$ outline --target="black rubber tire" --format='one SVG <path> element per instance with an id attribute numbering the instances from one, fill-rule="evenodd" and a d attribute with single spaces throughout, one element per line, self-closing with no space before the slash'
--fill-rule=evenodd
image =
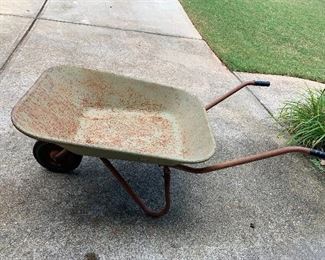
<path id="1" fill-rule="evenodd" d="M 37 162 L 42 166 L 48 170 L 52 172 L 61 173 L 68 173 L 77 168 L 80 164 L 82 160 L 82 156 L 69 152 L 66 154 L 64 158 L 60 160 L 60 162 L 56 161 L 51 157 L 51 153 L 55 152 L 59 152 L 63 150 L 63 148 L 59 146 L 54 144 L 41 141 L 37 141 L 34 146 L 33 149 L 33 154 Z"/>

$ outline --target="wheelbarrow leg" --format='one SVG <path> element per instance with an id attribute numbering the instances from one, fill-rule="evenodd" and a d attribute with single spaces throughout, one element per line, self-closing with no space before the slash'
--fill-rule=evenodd
<path id="1" fill-rule="evenodd" d="M 158 218 L 164 215 L 169 211 L 170 207 L 170 168 L 166 166 L 163 167 L 164 175 L 165 203 L 164 207 L 157 211 L 155 211 L 149 208 L 145 205 L 143 200 L 135 193 L 131 187 L 126 181 L 112 164 L 110 161 L 104 158 L 100 158 L 104 165 L 109 169 L 112 174 L 119 182 L 124 189 L 130 196 L 134 201 L 145 213 L 147 215 L 154 218 Z"/>

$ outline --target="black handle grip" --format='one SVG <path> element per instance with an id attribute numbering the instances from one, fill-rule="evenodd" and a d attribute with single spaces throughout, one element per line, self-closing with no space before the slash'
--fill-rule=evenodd
<path id="1" fill-rule="evenodd" d="M 325 159 L 325 152 L 319 150 L 311 149 L 310 154 L 310 155 L 315 156 L 322 159 Z"/>
<path id="2" fill-rule="evenodd" d="M 256 80 L 254 82 L 255 84 L 253 85 L 260 86 L 266 86 L 266 87 L 270 86 L 270 81 Z"/>

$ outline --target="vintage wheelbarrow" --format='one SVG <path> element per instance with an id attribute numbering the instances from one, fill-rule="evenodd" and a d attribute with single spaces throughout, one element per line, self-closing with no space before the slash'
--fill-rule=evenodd
<path id="1" fill-rule="evenodd" d="M 50 171 L 63 173 L 72 171 L 80 164 L 83 155 L 99 157 L 126 191 L 147 215 L 154 217 L 159 217 L 167 213 L 170 207 L 170 168 L 175 168 L 187 172 L 198 174 L 202 174 L 288 153 L 300 153 L 325 158 L 324 152 L 303 147 L 286 147 L 216 164 L 208 167 L 198 168 L 182 165 L 198 163 L 208 160 L 215 153 L 215 141 L 207 120 L 206 112 L 213 107 L 239 90 L 249 85 L 262 86 L 270 86 L 268 81 L 251 81 L 243 83 L 204 107 L 196 97 L 182 90 L 170 87 L 133 79 L 109 73 L 67 66 L 60 66 L 49 69 L 43 73 L 34 85 L 16 105 L 12 112 L 12 122 L 18 130 L 27 135 L 38 140 L 34 146 L 33 153 L 38 163 Z M 133 190 L 108 159 L 119 159 L 159 164 L 163 167 L 165 184 L 165 206 L 157 211 L 148 208 L 143 201 Z"/>

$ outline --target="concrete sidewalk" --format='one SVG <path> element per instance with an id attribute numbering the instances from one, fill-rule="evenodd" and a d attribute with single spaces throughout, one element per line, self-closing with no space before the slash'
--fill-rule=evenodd
<path id="1" fill-rule="evenodd" d="M 176 0 L 124 1 L 1 0 L 0 5 L 0 59 L 1 69 L 0 94 L 0 259 L 83 259 L 87 253 L 95 253 L 102 259 L 186 259 L 263 258 L 321 259 L 325 254 L 325 202 L 324 176 L 315 170 L 307 159 L 299 155 L 290 155 L 249 164 L 204 176 L 195 176 L 173 170 L 172 179 L 172 205 L 170 213 L 161 219 L 155 220 L 145 217 L 95 158 L 84 158 L 81 166 L 71 175 L 52 174 L 41 168 L 33 158 L 32 149 L 34 141 L 15 130 L 10 121 L 10 111 L 19 98 L 23 95 L 45 69 L 60 64 L 67 64 L 108 71 L 185 89 L 197 96 L 205 103 L 239 83 L 238 77 L 243 78 L 251 76 L 232 74 L 217 58 L 201 38 Z M 207 164 L 282 146 L 286 142 L 279 137 L 277 126 L 261 102 L 262 98 L 247 90 L 243 90 L 211 111 L 209 118 L 217 143 L 216 153 Z M 159 207 L 162 194 L 162 175 L 158 167 L 129 162 L 113 161 L 117 167 L 151 206 Z M 266 89 L 257 90 L 253 91 L 270 91 Z"/>

